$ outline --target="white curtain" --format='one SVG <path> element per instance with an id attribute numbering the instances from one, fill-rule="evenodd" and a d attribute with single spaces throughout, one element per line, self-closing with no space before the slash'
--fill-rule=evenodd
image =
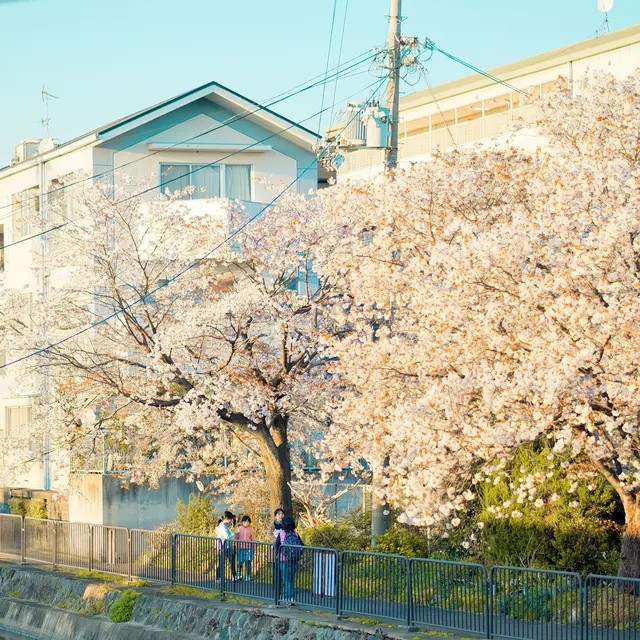
<path id="1" fill-rule="evenodd" d="M 196 165 L 192 165 L 191 183 L 194 187 L 193 199 L 198 199 L 211 198 L 220 196 L 220 166 Z"/>
<path id="2" fill-rule="evenodd" d="M 162 194 L 166 194 L 168 190 L 171 193 L 181 190 L 190 185 L 189 176 L 190 166 L 187 164 L 160 164 L 160 181 Z"/>
<path id="3" fill-rule="evenodd" d="M 230 199 L 251 200 L 251 165 L 225 165 L 225 196 Z"/>

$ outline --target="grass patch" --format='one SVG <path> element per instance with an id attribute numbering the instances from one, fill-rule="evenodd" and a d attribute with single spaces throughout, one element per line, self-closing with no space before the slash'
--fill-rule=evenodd
<path id="1" fill-rule="evenodd" d="M 255 599 L 241 595 L 235 594 L 225 593 L 224 596 L 225 601 L 247 606 L 255 606 L 256 602 Z"/>
<path id="2" fill-rule="evenodd" d="M 386 622 L 382 622 L 376 619 L 364 617 L 354 617 L 353 616 L 341 618 L 345 621 L 364 625 L 376 627 L 383 627 L 393 629 L 398 627 L 391 623 Z"/>
<path id="3" fill-rule="evenodd" d="M 128 578 L 124 576 L 96 571 L 92 571 L 85 569 L 77 569 L 69 567 L 65 567 L 59 566 L 55 567 L 49 566 L 42 566 L 37 569 L 59 572 L 72 575 L 79 578 L 105 581 L 117 586 L 128 586 L 138 588 L 150 586 L 150 582 L 140 579 L 134 579 L 129 583 Z"/>
<path id="4" fill-rule="evenodd" d="M 159 588 L 160 592 L 170 595 L 175 595 L 188 596 L 209 599 L 215 599 L 220 597 L 219 593 L 186 586 L 175 585 L 171 586 L 164 586 Z"/>
<path id="5" fill-rule="evenodd" d="M 130 621 L 132 616 L 136 600 L 139 594 L 135 591 L 131 589 L 126 589 L 120 596 L 111 606 L 109 610 L 109 618 L 112 622 L 119 623 Z"/>
<path id="6" fill-rule="evenodd" d="M 121 576 L 97 571 L 92 571 L 85 569 L 76 569 L 68 567 L 47 567 L 47 568 L 55 571 L 73 575 L 79 578 L 101 580 L 116 584 L 123 585 L 128 584 L 128 580 L 125 576 Z"/>
<path id="7" fill-rule="evenodd" d="M 78 611 L 79 614 L 91 616 L 96 615 L 103 615 L 106 611 L 107 606 L 105 601 L 93 600 L 89 600 L 86 604 L 84 608 Z"/>

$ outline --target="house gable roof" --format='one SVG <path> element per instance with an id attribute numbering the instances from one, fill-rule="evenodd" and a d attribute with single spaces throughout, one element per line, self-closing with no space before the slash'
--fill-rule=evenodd
<path id="1" fill-rule="evenodd" d="M 256 122 L 286 138 L 304 148 L 311 150 L 319 138 L 317 133 L 283 116 L 253 100 L 242 95 L 217 82 L 213 81 L 111 122 L 57 146 L 49 151 L 33 156 L 20 163 L 6 167 L 0 168 L 0 174 L 9 169 L 22 170 L 40 159 L 45 161 L 57 156 L 91 144 L 100 144 L 121 135 L 157 118 L 198 100 L 205 98 L 222 105 L 231 111 Z"/>

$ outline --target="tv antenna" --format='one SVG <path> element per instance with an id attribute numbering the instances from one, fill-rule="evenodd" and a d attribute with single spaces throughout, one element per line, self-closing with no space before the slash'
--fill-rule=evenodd
<path id="1" fill-rule="evenodd" d="M 600 12 L 604 14 L 604 19 L 602 23 L 598 29 L 595 33 L 596 37 L 606 33 L 610 33 L 610 26 L 608 18 L 609 13 L 613 7 L 614 3 L 614 0 L 598 0 L 597 5 Z"/>
<path id="2" fill-rule="evenodd" d="M 49 102 L 51 98 L 56 99 L 59 97 L 52 94 L 46 89 L 45 85 L 43 85 L 41 93 L 42 101 L 45 107 L 45 116 L 41 119 L 41 123 L 45 130 L 45 137 L 50 139 L 50 127 L 49 127 L 51 119 L 49 115 Z"/>

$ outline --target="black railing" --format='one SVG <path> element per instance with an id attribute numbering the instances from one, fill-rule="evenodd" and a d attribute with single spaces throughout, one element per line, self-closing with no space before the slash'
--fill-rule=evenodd
<path id="1" fill-rule="evenodd" d="M 340 616 L 353 616 L 391 621 L 410 627 L 433 627 L 515 640 L 640 640 L 640 580 L 590 574 L 585 580 L 577 573 L 497 566 L 487 570 L 483 565 L 376 553 L 283 545 L 277 552 L 269 542 L 224 541 L 210 537 L 47 520 L 0 514 L 0 554 L 7 558 L 104 572 L 134 578 L 238 595 L 279 604 L 291 604 L 333 612 Z"/>

